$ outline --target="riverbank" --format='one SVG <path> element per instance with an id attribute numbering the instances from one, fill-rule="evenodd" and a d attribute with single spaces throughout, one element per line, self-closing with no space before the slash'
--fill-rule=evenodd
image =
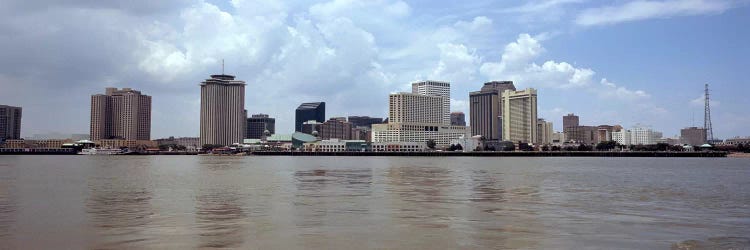
<path id="1" fill-rule="evenodd" d="M 258 152 L 253 152 L 252 155 L 268 155 L 273 156 L 277 155 L 292 156 L 412 156 L 459 157 L 707 157 L 711 158 L 720 157 L 727 157 L 728 152 L 719 151 L 711 152 L 665 152 L 651 151 L 645 152 L 641 151 L 613 152 L 587 151 L 554 151 L 540 152 L 536 151 L 526 152 L 522 151 L 504 152 L 292 152 L 270 151 L 262 151 Z"/>
<path id="2" fill-rule="evenodd" d="M 750 158 L 750 153 L 732 153 L 728 154 L 729 159 L 730 158 Z"/>

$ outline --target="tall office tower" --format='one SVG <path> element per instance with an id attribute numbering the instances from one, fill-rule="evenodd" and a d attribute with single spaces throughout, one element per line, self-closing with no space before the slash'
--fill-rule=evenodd
<path id="1" fill-rule="evenodd" d="M 352 129 L 353 127 L 351 123 L 347 122 L 346 118 L 340 117 L 342 118 L 332 118 L 319 125 L 319 138 L 326 140 L 331 139 L 352 140 Z"/>
<path id="2" fill-rule="evenodd" d="M 469 96 L 470 102 L 470 115 L 471 135 L 482 135 L 488 140 L 500 140 L 502 132 L 502 124 L 501 119 L 502 115 L 501 94 L 506 90 L 510 90 L 515 91 L 516 89 L 512 81 L 491 81 L 484 84 L 480 91 L 470 92 Z"/>
<path id="3" fill-rule="evenodd" d="M 303 103 L 296 109 L 295 114 L 295 132 L 301 132 L 303 123 L 313 120 L 321 123 L 325 121 L 325 102 L 312 102 L 310 103 Z"/>
<path id="4" fill-rule="evenodd" d="M 537 106 L 537 92 L 534 88 L 530 88 L 520 91 L 504 90 L 501 101 L 503 106 L 503 129 L 502 138 L 506 141 L 532 143 L 536 142 Z"/>
<path id="5" fill-rule="evenodd" d="M 222 74 L 220 75 L 211 75 L 211 78 L 205 80 L 200 84 L 201 88 L 200 132 L 200 147 L 207 144 L 218 145 L 230 145 L 234 143 L 241 143 L 245 136 L 245 129 L 247 116 L 244 108 L 245 104 L 245 81 L 235 80 L 235 76 Z"/>
<path id="6" fill-rule="evenodd" d="M 545 144 L 551 144 L 553 141 L 553 134 L 554 134 L 552 122 L 548 122 L 541 118 L 537 120 L 537 139 L 536 144 L 542 145 Z"/>
<path id="7" fill-rule="evenodd" d="M 572 113 L 565 116 L 563 116 L 563 128 L 574 127 L 580 126 L 579 125 L 579 117 Z"/>
<path id="8" fill-rule="evenodd" d="M 451 125 L 458 126 L 466 126 L 465 115 L 463 112 L 453 112 L 449 115 L 451 115 Z"/>
<path id="9" fill-rule="evenodd" d="M 91 140 L 113 139 L 136 140 L 150 140 L 151 124 L 151 104 L 152 100 L 151 96 L 144 95 L 139 91 L 128 88 L 119 89 L 115 88 L 106 88 L 105 94 L 96 94 L 91 96 L 91 115 L 90 132 Z"/>
<path id="10" fill-rule="evenodd" d="M 4 105 L 0 105 L 0 141 L 8 139 L 21 139 L 21 131 L 22 109 L 21 107 L 17 107 Z"/>
<path id="11" fill-rule="evenodd" d="M 371 128 L 372 124 L 379 124 L 383 123 L 383 118 L 378 118 L 366 116 L 349 116 L 348 118 L 348 122 L 349 122 L 355 127 L 364 127 Z"/>
<path id="12" fill-rule="evenodd" d="M 444 99 L 442 97 L 432 96 L 410 93 L 396 93 L 389 96 L 389 123 L 434 123 L 439 124 L 443 123 L 443 110 L 442 103 Z"/>
<path id="13" fill-rule="evenodd" d="M 450 83 L 448 82 L 427 80 L 427 81 L 412 82 L 412 93 L 422 95 L 439 97 L 443 98 L 442 101 L 442 122 L 445 124 L 450 124 Z"/>
<path id="14" fill-rule="evenodd" d="M 247 119 L 247 123 L 246 138 L 251 139 L 262 139 L 266 130 L 268 130 L 270 134 L 275 134 L 275 118 L 271 118 L 266 114 L 255 114 L 248 118 Z"/>
<path id="15" fill-rule="evenodd" d="M 681 134 L 680 138 L 682 144 L 695 145 L 702 145 L 708 143 L 707 135 L 707 131 L 705 128 L 691 127 L 681 129 Z"/>

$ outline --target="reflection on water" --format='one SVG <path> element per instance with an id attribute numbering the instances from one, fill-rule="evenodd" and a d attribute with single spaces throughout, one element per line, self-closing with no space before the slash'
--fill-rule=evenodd
<path id="1" fill-rule="evenodd" d="M 241 197 L 233 191 L 229 190 L 213 190 L 197 197 L 196 211 L 197 227 L 200 231 L 199 235 L 201 243 L 200 247 L 221 248 L 235 248 L 241 246 L 244 240 L 243 233 L 244 221 L 246 214 L 243 208 Z"/>
<path id="2" fill-rule="evenodd" d="M 153 236 L 146 231 L 153 221 L 152 217 L 155 213 L 151 206 L 152 192 L 147 188 L 141 185 L 142 181 L 134 181 L 124 178 L 105 178 L 100 177 L 91 179 L 89 184 L 90 196 L 86 202 L 87 211 L 96 232 L 101 237 L 94 248 L 130 248 L 145 245 Z"/>
<path id="3" fill-rule="evenodd" d="M 0 157 L 0 249 L 48 248 L 52 245 L 62 249 L 184 249 L 207 248 L 258 249 L 575 249 L 583 247 L 598 249 L 750 249 L 750 190 L 750 170 L 746 162 L 729 159 L 500 158 L 352 157 L 210 157 L 176 156 L 47 157 L 24 156 L 10 158 Z"/>
<path id="4" fill-rule="evenodd" d="M 351 201 L 372 195 L 371 194 L 372 174 L 372 169 L 361 169 L 343 170 L 333 169 L 329 170 L 321 169 L 316 169 L 312 170 L 295 171 L 294 176 L 297 190 L 296 190 L 294 203 L 297 214 L 297 223 L 300 227 L 313 229 L 317 226 L 322 226 L 324 222 L 329 219 L 325 217 L 330 213 L 337 214 L 365 214 L 369 212 L 368 208 L 365 204 Z"/>
<path id="5" fill-rule="evenodd" d="M 17 210 L 16 199 L 14 195 L 15 191 L 16 173 L 16 168 L 7 163 L 0 162 L 0 248 L 7 247 L 11 247 L 10 243 L 13 236 L 12 228 L 15 223 L 15 214 Z"/>

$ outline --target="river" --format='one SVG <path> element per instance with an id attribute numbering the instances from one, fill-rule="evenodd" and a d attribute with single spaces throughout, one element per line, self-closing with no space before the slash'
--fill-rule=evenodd
<path id="1" fill-rule="evenodd" d="M 647 249 L 750 249 L 750 159 L 712 158 L 612 158 L 334 157 L 257 156 L 241 157 L 178 156 L 0 156 L 0 249 L 121 249 L 144 248 L 341 249 Z"/>

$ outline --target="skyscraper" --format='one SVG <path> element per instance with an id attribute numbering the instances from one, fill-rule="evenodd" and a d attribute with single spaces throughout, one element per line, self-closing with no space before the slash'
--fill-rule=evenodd
<path id="1" fill-rule="evenodd" d="M 325 122 L 325 102 L 313 102 L 309 103 L 303 103 L 296 109 L 295 114 L 295 132 L 301 132 L 303 123 L 312 120 L 316 121 L 320 123 Z"/>
<path id="2" fill-rule="evenodd" d="M 466 126 L 465 115 L 463 112 L 451 112 L 451 125 L 458 126 Z"/>
<path id="3" fill-rule="evenodd" d="M 22 108 L 18 107 L 4 105 L 0 105 L 0 141 L 8 139 L 21 139 L 21 130 Z"/>
<path id="4" fill-rule="evenodd" d="M 434 123 L 439 124 L 443 123 L 443 110 L 442 103 L 444 99 L 441 97 L 424 95 L 412 93 L 396 93 L 389 96 L 389 123 Z"/>
<path id="5" fill-rule="evenodd" d="M 372 124 L 379 124 L 383 123 L 383 118 L 378 118 L 366 116 L 349 116 L 348 118 L 348 122 L 349 122 L 355 127 L 364 127 L 371 128 Z"/>
<path id="6" fill-rule="evenodd" d="M 442 97 L 442 113 L 442 123 L 446 124 L 450 124 L 450 83 L 448 82 L 427 80 L 427 81 L 412 82 L 412 93 L 421 95 L 438 97 Z"/>
<path id="7" fill-rule="evenodd" d="M 506 141 L 518 142 L 535 143 L 537 135 L 537 91 L 531 87 L 527 89 L 520 91 L 505 90 L 502 95 L 503 115 L 503 129 L 502 138 Z"/>
<path id="8" fill-rule="evenodd" d="M 502 132 L 502 124 L 501 119 L 502 115 L 501 94 L 506 90 L 510 90 L 515 91 L 516 89 L 512 81 L 491 81 L 484 84 L 480 91 L 472 92 L 469 94 L 470 100 L 470 115 L 471 135 L 482 135 L 488 140 L 500 140 Z"/>
<path id="9" fill-rule="evenodd" d="M 266 114 L 255 114 L 248 118 L 247 119 L 246 138 L 251 139 L 261 139 L 264 135 L 264 131 L 268 130 L 270 134 L 275 134 L 275 118 L 271 118 Z"/>
<path id="10" fill-rule="evenodd" d="M 326 121 L 319 126 L 319 138 L 326 140 L 331 139 L 352 140 L 352 124 L 347 121 L 345 117 L 341 117 L 335 118 L 335 117 Z"/>
<path id="11" fill-rule="evenodd" d="M 230 145 L 234 143 L 241 143 L 245 137 L 246 116 L 246 112 L 244 108 L 245 102 L 245 81 L 235 80 L 235 76 L 221 74 L 223 75 L 213 75 L 201 83 L 200 138 L 200 147 L 207 144 L 220 145 Z"/>
<path id="12" fill-rule="evenodd" d="M 151 104 L 152 100 L 151 96 L 144 95 L 139 91 L 128 88 L 119 89 L 115 88 L 106 88 L 105 94 L 96 94 L 91 96 L 91 115 L 90 132 L 91 140 L 113 139 L 136 140 L 150 140 L 151 122 Z"/>
<path id="13" fill-rule="evenodd" d="M 563 128 L 575 127 L 579 126 L 579 117 L 572 113 L 563 117 Z"/>

